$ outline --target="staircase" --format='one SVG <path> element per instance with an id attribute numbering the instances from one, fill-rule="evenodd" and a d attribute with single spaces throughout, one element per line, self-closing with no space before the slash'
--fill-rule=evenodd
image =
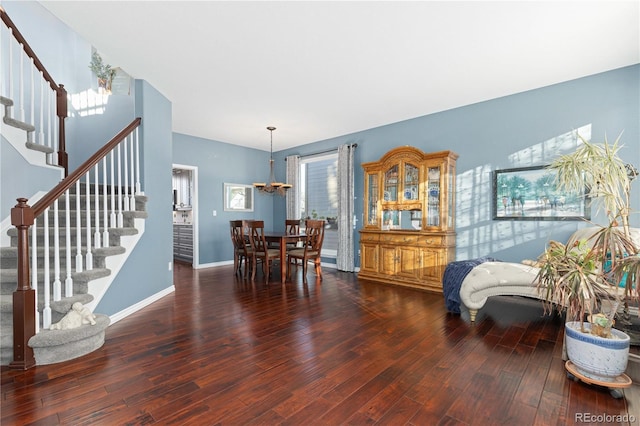
<path id="1" fill-rule="evenodd" d="M 20 197 L 9 218 L 1 218 L 0 247 L 0 364 L 26 370 L 35 364 L 49 364 L 69 360 L 86 354 L 102 346 L 110 318 L 96 313 L 96 324 L 67 330 L 50 330 L 51 324 L 58 322 L 70 309 L 73 303 L 80 302 L 93 311 L 110 286 L 144 231 L 146 198 L 141 191 L 138 129 L 142 119 L 135 119 L 74 171 L 68 175 L 68 161 L 65 143 L 65 120 L 68 114 L 67 92 L 63 84 L 57 84 L 2 7 L 0 6 L 0 38 L 7 41 L 0 50 L 0 106 L 5 111 L 2 120 L 2 148 L 8 142 L 19 154 L 3 158 L 6 164 L 20 157 L 26 160 L 26 164 L 21 161 L 14 167 L 16 182 L 3 181 L 3 194 Z"/>
<path id="2" fill-rule="evenodd" d="M 38 217 L 29 231 L 29 242 L 32 252 L 35 246 L 36 255 L 31 254 L 31 283 L 37 283 L 36 335 L 29 339 L 28 345 L 33 348 L 36 364 L 41 365 L 70 360 L 94 351 L 103 345 L 106 329 L 111 321 L 106 315 L 96 314 L 96 324 L 69 330 L 49 330 L 50 324 L 58 322 L 71 308 L 72 303 L 79 302 L 93 310 L 144 231 L 144 219 L 148 216 L 145 209 L 147 198 L 143 195 L 133 195 L 134 190 L 127 187 L 102 182 L 91 182 L 90 175 L 106 177 L 107 160 L 104 156 L 102 176 L 98 172 L 99 164 L 95 166 L 95 173 L 88 172 L 84 183 L 77 182 Z M 18 288 L 18 229 L 12 226 L 7 232 L 10 244 L 0 248 L 0 365 L 8 365 L 13 359 L 13 292 Z M 28 145 L 35 127 L 11 117 L 11 100 L 4 97 L 0 101 L 5 107 L 4 123 L 8 126 L 26 131 L 27 148 L 34 149 Z M 45 155 L 51 153 L 37 146 L 35 150 Z M 112 169 L 115 154 L 111 152 Z M 120 161 L 120 151 L 118 147 L 118 161 Z M 112 206 L 118 206 L 119 214 Z M 105 214 L 111 208 L 111 214 Z"/>
<path id="3" fill-rule="evenodd" d="M 78 329 L 66 330 L 46 330 L 43 324 L 44 297 L 45 291 L 43 283 L 45 277 L 44 220 L 42 214 L 36 221 L 37 248 L 38 306 L 40 332 L 29 340 L 29 344 L 34 350 L 37 365 L 66 361 L 86 354 L 102 346 L 106 329 L 110 322 L 107 316 L 96 313 L 96 325 L 84 325 Z M 73 282 L 73 296 L 50 302 L 51 316 L 51 323 L 56 323 L 68 312 L 74 302 L 80 302 L 84 305 L 96 305 L 94 297 L 90 292 L 92 282 L 100 279 L 112 281 L 113 277 L 110 262 L 117 262 L 117 270 L 128 254 L 127 247 L 132 244 L 121 241 L 135 237 L 139 238 L 140 226 L 136 224 L 136 219 L 144 219 L 147 215 L 145 209 L 146 197 L 139 194 L 136 198 L 136 211 L 123 212 L 124 226 L 120 228 L 109 228 L 109 246 L 93 249 L 93 269 L 75 272 L 75 263 L 70 275 Z M 8 231 L 11 243 L 10 247 L 0 247 L 0 365 L 8 365 L 13 359 L 13 311 L 12 294 L 17 287 L 17 230 L 13 228 Z M 86 205 L 86 195 L 79 195 L 72 193 L 69 200 L 71 205 L 75 205 L 78 196 L 82 205 Z M 46 251 L 49 266 L 55 263 L 55 247 L 49 247 Z M 58 274 L 63 284 L 68 271 L 62 263 Z M 66 214 L 63 210 L 59 216 L 60 227 L 66 222 Z M 66 258 L 66 247 L 61 247 L 58 252 L 60 259 Z M 70 233 L 71 241 L 76 241 L 78 229 L 74 228 Z M 95 206 L 96 194 L 89 194 L 89 205 Z M 71 254 L 74 259 L 78 250 L 76 244 L 71 244 Z M 53 214 L 48 219 L 50 227 L 54 226 Z M 86 250 L 81 246 L 82 257 L 86 259 Z M 84 236 L 87 231 L 86 227 L 81 227 L 80 232 Z M 65 240 L 67 236 L 63 231 L 59 239 Z M 98 201 L 99 209 L 103 209 L 102 202 Z M 91 214 L 95 215 L 95 209 L 91 208 Z M 65 204 L 64 196 L 59 202 Z M 98 199 L 103 199 L 102 195 L 98 194 Z M 50 280 L 53 274 L 49 270 Z M 68 214 L 75 215 L 74 210 Z M 113 195 L 109 194 L 107 200 Z"/>

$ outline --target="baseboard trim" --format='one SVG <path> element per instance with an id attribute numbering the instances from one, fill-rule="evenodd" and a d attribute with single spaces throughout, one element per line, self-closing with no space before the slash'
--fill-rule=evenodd
<path id="1" fill-rule="evenodd" d="M 175 292 L 175 286 L 171 285 L 165 289 L 135 304 L 111 316 L 110 317 L 111 325 L 119 321 L 151 304 L 165 296 L 174 292 Z"/>

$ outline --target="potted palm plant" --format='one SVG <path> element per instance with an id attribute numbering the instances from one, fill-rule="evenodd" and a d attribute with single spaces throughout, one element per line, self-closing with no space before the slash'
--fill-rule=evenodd
<path id="1" fill-rule="evenodd" d="M 583 143 L 572 153 L 560 156 L 548 168 L 556 172 L 556 186 L 561 191 L 578 193 L 585 191 L 593 206 L 606 213 L 608 224 L 597 228 L 585 238 L 565 245 L 552 241 L 539 259 L 540 270 L 537 276 L 537 285 L 547 313 L 553 310 L 566 311 L 565 339 L 568 357 L 583 375 L 608 383 L 626 371 L 629 347 L 629 336 L 618 330 L 611 328 L 619 306 L 633 299 L 638 299 L 638 285 L 633 285 L 639 279 L 638 246 L 632 235 L 629 224 L 631 183 L 637 172 L 633 167 L 625 164 L 619 156 L 620 145 L 619 138 L 612 144 L 606 141 L 601 144 L 592 143 L 577 135 Z M 589 366 L 591 360 L 596 362 Z"/>

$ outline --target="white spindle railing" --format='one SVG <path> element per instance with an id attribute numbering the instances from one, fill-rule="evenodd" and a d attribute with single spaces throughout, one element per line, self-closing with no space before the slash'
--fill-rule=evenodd
<path id="1" fill-rule="evenodd" d="M 91 231 L 92 227 L 91 223 L 90 194 L 90 189 L 91 185 L 90 176 L 90 171 L 88 171 L 86 175 L 86 181 L 85 185 L 86 191 L 86 204 L 85 214 L 86 220 L 86 243 L 85 270 L 93 270 L 92 238 Z"/>
<path id="2" fill-rule="evenodd" d="M 102 239 L 103 247 L 110 247 L 109 229 L 108 224 L 109 224 L 108 217 L 108 192 L 107 169 L 107 157 L 105 156 L 102 162 L 102 174 L 103 192 L 102 196 L 103 220 L 103 232 Z"/>
<path id="3" fill-rule="evenodd" d="M 35 305 L 36 319 L 35 323 L 36 327 L 36 333 L 39 332 L 40 324 L 40 317 L 38 307 L 38 260 L 37 229 L 38 219 L 34 219 L 34 224 L 31 231 L 31 260 L 30 264 L 31 268 L 31 286 L 34 290 L 35 294 Z M 45 307 L 43 311 L 43 316 L 47 315 L 46 314 L 46 310 L 47 306 L 45 303 Z M 50 310 L 49 313 L 50 316 Z"/>
<path id="4" fill-rule="evenodd" d="M 50 328 L 52 321 L 52 303 L 74 295 L 73 281 L 74 273 L 91 270 L 97 267 L 94 263 L 97 249 L 109 246 L 109 227 L 124 227 L 124 216 L 127 211 L 133 211 L 134 204 L 131 200 L 139 183 L 134 181 L 139 174 L 139 144 L 135 143 L 135 135 L 129 134 L 116 146 L 65 191 L 62 196 L 45 208 L 42 217 L 37 218 L 31 230 L 31 287 L 42 289 L 41 297 L 44 304 L 41 326 L 45 329 Z M 37 274 L 41 256 L 43 273 Z M 75 204 L 71 201 L 75 196 Z"/>
<path id="5" fill-rule="evenodd" d="M 72 241 L 71 228 L 71 219 L 70 196 L 70 192 L 68 189 L 65 193 L 65 243 L 66 241 L 65 250 L 65 267 L 66 271 L 65 286 L 65 297 L 69 297 L 73 296 L 73 281 L 72 274 L 71 253 L 72 249 L 71 245 Z"/>
<path id="6" fill-rule="evenodd" d="M 75 184 L 76 211 L 76 256 L 75 260 L 76 268 L 76 272 L 83 272 L 82 240 L 82 236 L 81 203 L 81 191 L 80 180 L 77 180 Z"/>
<path id="7" fill-rule="evenodd" d="M 8 117 L 12 118 L 34 127 L 35 131 L 27 133 L 27 142 L 49 148 L 53 153 L 47 155 L 47 163 L 57 165 L 58 135 L 57 104 L 57 93 L 46 80 L 44 73 L 36 67 L 35 59 L 26 54 L 25 47 L 13 35 L 13 29 L 2 25 L 0 29 L 0 95 L 11 99 L 13 106 L 8 107 Z"/>
<path id="8" fill-rule="evenodd" d="M 44 270 L 43 283 L 43 296 L 44 300 L 43 319 L 43 328 L 48 328 L 50 327 L 52 315 L 50 301 L 51 293 L 50 288 L 51 284 L 50 275 L 50 262 L 49 231 L 49 207 L 44 212 L 42 221 L 44 226 L 43 233 L 43 266 Z M 38 288 L 38 281 L 34 287 L 34 288 Z M 30 249 L 34 251 L 34 248 Z"/>

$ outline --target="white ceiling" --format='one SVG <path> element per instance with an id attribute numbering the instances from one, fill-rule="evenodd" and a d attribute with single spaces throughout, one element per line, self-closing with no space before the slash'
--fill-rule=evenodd
<path id="1" fill-rule="evenodd" d="M 640 62 L 640 16 L 638 0 L 620 1 L 466 1 L 375 2 L 367 1 L 256 1 L 46 1 L 41 4 L 89 41 L 108 63 L 150 83 L 173 103 L 173 131 L 269 151 L 269 133 L 265 126 L 277 126 L 273 135 L 275 151 L 594 74 Z"/>

